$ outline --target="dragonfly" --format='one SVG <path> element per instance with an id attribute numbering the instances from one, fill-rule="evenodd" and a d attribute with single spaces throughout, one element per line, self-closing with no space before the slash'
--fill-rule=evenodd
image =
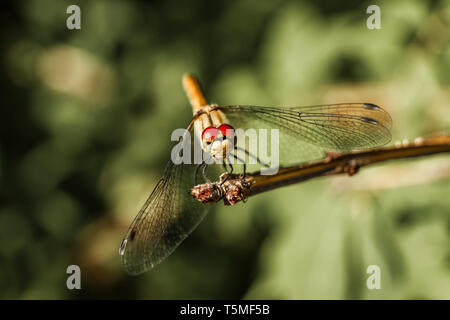
<path id="1" fill-rule="evenodd" d="M 218 160 L 229 173 L 233 171 L 230 156 L 244 163 L 245 175 L 245 161 L 235 153 L 237 147 L 231 147 L 236 138 L 235 129 L 240 128 L 244 130 L 255 128 L 277 129 L 280 133 L 280 147 L 283 164 L 292 161 L 300 162 L 304 160 L 303 156 L 312 150 L 341 152 L 350 150 L 371 148 L 386 144 L 391 140 L 390 130 L 392 125 L 391 117 L 383 108 L 371 103 L 344 103 L 297 107 L 268 107 L 244 105 L 233 105 L 225 106 L 207 103 L 195 78 L 191 75 L 184 75 L 183 80 L 184 87 L 193 107 L 193 117 L 189 123 L 185 135 L 181 136 L 182 141 L 192 143 L 192 138 L 200 141 L 203 152 L 211 159 Z M 180 163 L 171 159 L 166 166 L 164 173 L 132 222 L 121 243 L 119 250 L 123 266 L 128 273 L 134 275 L 148 271 L 171 254 L 186 237 L 194 230 L 207 214 L 208 206 L 192 198 L 190 191 L 196 182 L 199 168 L 203 166 L 202 174 L 204 179 L 209 181 L 205 173 L 208 163 L 194 164 Z M 183 157 L 180 151 L 177 157 Z M 245 150 L 246 155 L 252 155 Z"/>

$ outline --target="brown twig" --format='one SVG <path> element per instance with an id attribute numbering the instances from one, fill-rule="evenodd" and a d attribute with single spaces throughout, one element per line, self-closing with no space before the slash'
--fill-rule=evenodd
<path id="1" fill-rule="evenodd" d="M 240 174 L 231 174 L 225 173 L 221 175 L 219 182 L 207 183 L 193 187 L 191 193 L 196 200 L 206 203 L 212 203 L 217 202 L 223 199 L 226 204 L 234 204 L 251 196 L 281 187 L 308 180 L 317 177 L 344 174 L 353 175 L 357 173 L 361 167 L 389 160 L 409 158 L 441 153 L 450 152 L 450 135 L 445 135 L 427 138 L 418 138 L 410 143 L 402 143 L 398 145 L 343 154 L 331 153 L 321 160 L 304 164 L 279 169 L 278 173 L 271 175 L 262 175 L 260 172 L 248 174 L 244 177 Z"/>

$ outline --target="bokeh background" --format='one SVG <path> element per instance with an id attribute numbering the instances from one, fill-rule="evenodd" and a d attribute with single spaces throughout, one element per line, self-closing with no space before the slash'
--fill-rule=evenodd
<path id="1" fill-rule="evenodd" d="M 445 155 L 388 163 L 363 170 L 357 176 L 320 179 L 265 193 L 233 207 L 216 204 L 196 231 L 164 262 L 141 276 L 133 277 L 123 273 L 117 249 L 128 226 L 161 175 L 171 149 L 170 134 L 173 129 L 187 126 L 192 112 L 181 86 L 181 74 L 189 71 L 199 76 L 209 101 L 224 104 L 245 104 L 274 106 L 366 101 L 382 105 L 393 117 L 393 141 L 444 132 L 450 128 L 450 1 L 291 1 L 194 1 L 184 2 L 27 0 L 11 2 L 0 14 L 1 36 L 0 199 L 0 298 L 12 299 L 89 299 L 93 298 L 162 299 L 270 298 L 279 299 L 450 299 L 450 157 Z M 81 266 L 82 290 L 66 289 L 66 267 L 72 264 Z M 66 29 L 66 7 L 77 3 L 81 8 L 81 30 Z M 366 8 L 372 3 L 381 7 L 381 30 L 368 30 Z M 381 290 L 367 290 L 367 266 L 378 265 L 381 269 Z"/>

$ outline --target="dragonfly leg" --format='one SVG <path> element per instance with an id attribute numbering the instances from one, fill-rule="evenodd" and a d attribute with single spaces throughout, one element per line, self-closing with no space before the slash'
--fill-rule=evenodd
<path id="1" fill-rule="evenodd" d="M 229 162 L 228 164 L 230 168 L 230 169 L 228 172 L 230 176 L 233 172 L 233 167 L 231 163 Z M 228 158 L 227 159 L 228 161 Z"/>
<path id="2" fill-rule="evenodd" d="M 225 170 L 228 174 L 224 180 L 222 181 L 220 185 L 221 185 L 226 181 L 229 179 L 233 172 L 233 167 L 229 160 L 228 160 L 228 156 L 227 158 L 223 160 L 223 166 Z M 229 165 L 230 169 L 229 171 L 226 165 L 226 161 L 227 159 L 228 161 L 228 167 Z"/>
<path id="3" fill-rule="evenodd" d="M 238 157 L 237 155 L 233 154 L 233 156 L 236 160 L 240 161 L 243 165 L 243 174 L 241 178 L 241 182 L 243 183 L 245 182 L 246 170 L 246 165 L 245 161 Z"/>
<path id="4" fill-rule="evenodd" d="M 204 163 L 201 163 L 197 165 L 194 172 L 194 186 L 198 185 L 198 181 L 197 176 L 198 178 L 198 172 L 200 168 Z"/>
<path id="5" fill-rule="evenodd" d="M 202 174 L 204 179 L 207 183 L 211 183 L 211 182 L 207 176 L 206 173 L 206 171 L 208 164 L 206 163 L 203 164 Z"/>

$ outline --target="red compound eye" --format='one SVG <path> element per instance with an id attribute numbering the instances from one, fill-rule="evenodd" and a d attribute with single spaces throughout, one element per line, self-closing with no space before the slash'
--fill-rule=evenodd
<path id="1" fill-rule="evenodd" d="M 222 132 L 223 135 L 227 137 L 234 136 L 234 129 L 231 125 L 225 124 L 221 124 L 218 129 Z M 227 134 L 228 132 L 228 136 Z"/>
<path id="2" fill-rule="evenodd" d="M 210 126 L 203 130 L 202 135 L 202 140 L 207 141 L 205 142 L 210 142 L 214 141 L 214 140 L 219 133 L 219 130 L 216 128 L 212 126 Z"/>

